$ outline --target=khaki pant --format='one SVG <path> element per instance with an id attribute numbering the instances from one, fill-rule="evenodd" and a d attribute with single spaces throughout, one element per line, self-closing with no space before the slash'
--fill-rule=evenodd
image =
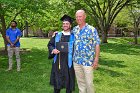
<path id="1" fill-rule="evenodd" d="M 86 66 L 80 65 L 74 62 L 74 67 L 77 80 L 79 91 L 79 93 L 95 93 L 93 82 L 93 67 L 89 66 Z"/>
<path id="2" fill-rule="evenodd" d="M 20 64 L 21 66 L 20 61 L 20 57 L 19 53 L 20 51 L 20 47 L 13 47 L 13 48 L 9 46 L 7 48 L 9 61 L 9 70 L 13 69 L 12 68 L 13 60 L 13 55 L 15 52 L 17 64 L 17 70 L 20 70 Z"/>

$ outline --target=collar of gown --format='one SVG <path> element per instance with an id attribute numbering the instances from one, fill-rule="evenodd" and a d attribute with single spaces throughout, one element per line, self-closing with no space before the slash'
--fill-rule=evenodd
<path id="1" fill-rule="evenodd" d="M 67 32 L 63 31 L 61 32 L 65 35 L 70 35 L 70 32 Z"/>

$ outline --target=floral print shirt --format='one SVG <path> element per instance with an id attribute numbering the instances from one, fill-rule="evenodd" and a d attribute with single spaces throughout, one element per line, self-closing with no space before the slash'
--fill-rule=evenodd
<path id="1" fill-rule="evenodd" d="M 91 26 L 87 24 L 86 23 L 85 27 L 83 27 L 80 31 L 80 27 L 78 26 L 74 27 L 73 31 L 75 38 L 74 46 L 74 50 L 73 61 L 77 63 L 78 64 L 80 64 L 86 66 L 91 66 L 93 64 L 95 52 L 95 46 L 98 44 L 100 44 L 100 41 L 97 30 L 92 26 Z"/>

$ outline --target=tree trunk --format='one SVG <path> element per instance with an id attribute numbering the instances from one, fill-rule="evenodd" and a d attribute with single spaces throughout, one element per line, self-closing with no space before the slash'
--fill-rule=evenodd
<path id="1" fill-rule="evenodd" d="M 25 29 L 24 36 L 27 37 L 28 37 L 28 23 L 29 22 L 25 21 Z"/>
<path id="2" fill-rule="evenodd" d="M 135 30 L 134 33 L 134 44 L 138 44 L 138 37 L 137 39 L 138 33 L 138 28 L 136 24 L 135 23 L 134 30 Z"/>
<path id="3" fill-rule="evenodd" d="M 107 31 L 102 31 L 102 43 L 108 43 L 107 40 Z"/>
<path id="4" fill-rule="evenodd" d="M 4 40 L 5 50 L 6 51 L 7 50 L 7 46 L 6 33 L 6 27 L 5 20 L 3 15 L 0 15 L 1 23 L 2 28 L 1 33 Z"/>
<path id="5" fill-rule="evenodd" d="M 134 38 L 134 44 L 138 44 L 137 35 L 135 35 Z"/>

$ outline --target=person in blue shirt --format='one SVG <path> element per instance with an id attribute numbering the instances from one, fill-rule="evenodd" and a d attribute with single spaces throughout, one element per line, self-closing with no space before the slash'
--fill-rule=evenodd
<path id="1" fill-rule="evenodd" d="M 75 37 L 74 48 L 73 63 L 74 61 L 74 68 L 77 81 L 79 90 L 79 93 L 95 93 L 95 91 L 93 83 L 93 69 L 96 69 L 98 66 L 98 62 L 99 58 L 100 48 L 99 43 L 100 45 L 100 40 L 96 29 L 92 26 L 88 24 L 85 22 L 86 18 L 86 14 L 84 10 L 78 10 L 76 13 L 76 21 L 78 25 L 77 26 L 73 28 L 73 33 Z"/>
<path id="2" fill-rule="evenodd" d="M 9 68 L 6 70 L 8 71 L 12 70 L 13 59 L 13 55 L 15 52 L 17 64 L 17 71 L 20 71 L 21 66 L 20 59 L 20 41 L 19 41 L 21 36 L 21 32 L 20 29 L 17 28 L 17 22 L 15 21 L 11 21 L 11 27 L 10 28 L 6 30 L 6 37 L 8 44 L 7 42 L 7 47 L 9 62 Z"/>

